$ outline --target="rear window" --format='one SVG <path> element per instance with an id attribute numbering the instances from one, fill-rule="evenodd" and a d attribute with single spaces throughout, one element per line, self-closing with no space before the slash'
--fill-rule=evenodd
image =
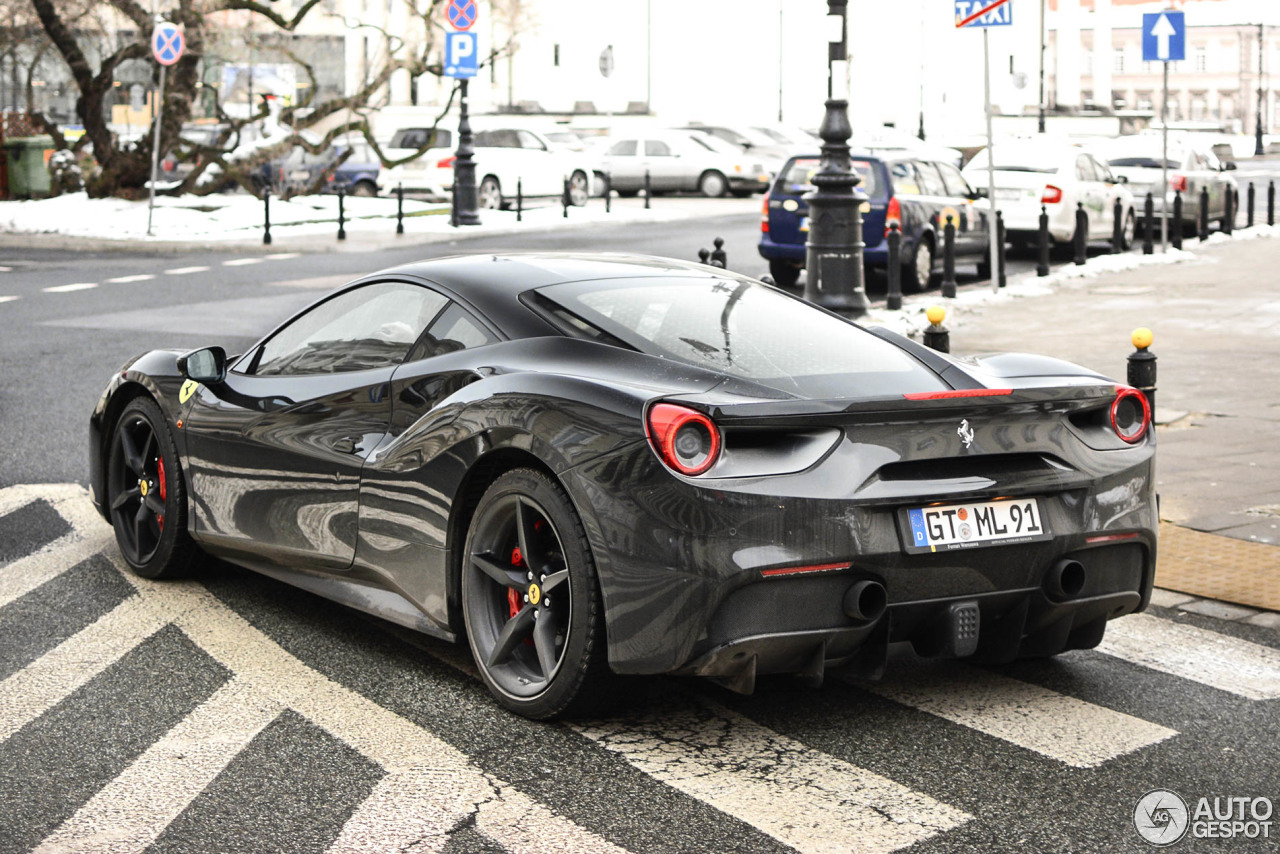
<path id="1" fill-rule="evenodd" d="M 835 398 L 890 395 L 941 388 L 940 381 L 916 360 L 893 345 L 844 320 L 832 316 L 803 301 L 754 281 L 727 275 L 720 279 L 682 278 L 610 280 L 566 283 L 542 288 L 536 293 L 605 333 L 642 352 L 691 364 L 802 397 Z"/>
<path id="2" fill-rule="evenodd" d="M 390 147 L 395 148 L 417 149 L 425 147 L 430 148 L 447 148 L 452 146 L 452 136 L 450 131 L 441 129 L 425 128 L 409 128 L 398 130 L 392 138 Z"/>
<path id="3" fill-rule="evenodd" d="M 1157 169 L 1161 169 L 1160 159 L 1155 157 L 1139 157 L 1124 157 L 1107 160 L 1107 164 L 1112 167 L 1146 168 Z M 1172 160 L 1166 161 L 1168 169 L 1176 169 L 1181 165 Z"/>
<path id="4" fill-rule="evenodd" d="M 780 175 L 775 186 L 775 191 L 788 194 L 797 195 L 809 192 L 815 189 L 810 177 L 819 170 L 821 161 L 817 156 L 812 158 L 798 158 L 790 162 Z M 881 184 L 878 170 L 867 160 L 853 159 L 852 166 L 861 178 L 858 188 L 872 198 L 881 196 Z"/>

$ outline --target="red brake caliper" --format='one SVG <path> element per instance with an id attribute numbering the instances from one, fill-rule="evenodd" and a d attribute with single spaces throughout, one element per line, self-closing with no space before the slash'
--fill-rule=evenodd
<path id="1" fill-rule="evenodd" d="M 519 595 L 515 589 L 508 588 L 507 594 L 509 609 L 509 618 L 513 617 L 518 613 L 521 608 L 522 603 Z M 524 566 L 524 561 L 519 547 L 515 547 L 512 552 L 511 563 L 513 567 L 520 567 Z"/>
<path id="2" fill-rule="evenodd" d="M 158 457 L 158 481 L 160 497 L 163 503 L 166 500 L 167 490 L 165 468 L 164 469 L 163 457 Z M 157 515 L 157 523 L 162 532 L 164 523 L 164 514 Z"/>

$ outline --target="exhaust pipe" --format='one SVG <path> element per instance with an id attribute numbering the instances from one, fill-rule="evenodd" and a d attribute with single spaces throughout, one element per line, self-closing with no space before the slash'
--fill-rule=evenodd
<path id="1" fill-rule="evenodd" d="M 882 616 L 887 607 L 887 593 L 883 585 L 876 581 L 864 580 L 856 583 L 849 588 L 843 598 L 843 610 L 851 619 L 867 622 L 873 622 Z"/>
<path id="2" fill-rule="evenodd" d="M 1054 565 L 1046 574 L 1045 583 L 1050 594 L 1056 599 L 1069 599 L 1077 597 L 1083 590 L 1086 578 L 1084 566 L 1078 561 L 1070 559 L 1063 559 Z"/>

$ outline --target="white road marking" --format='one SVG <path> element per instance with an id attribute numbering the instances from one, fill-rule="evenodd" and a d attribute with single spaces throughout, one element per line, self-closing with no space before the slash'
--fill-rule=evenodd
<path id="1" fill-rule="evenodd" d="M 9 266 L 0 266 L 0 272 L 10 272 L 14 269 L 13 268 Z"/>
<path id="2" fill-rule="evenodd" d="M 884 697 L 1003 740 L 1074 767 L 1089 768 L 1179 734 L 1174 730 L 1038 686 L 957 663 L 930 675 L 902 681 L 858 685 Z"/>
<path id="3" fill-rule="evenodd" d="M 50 293 L 60 293 L 77 291 L 91 289 L 99 287 L 97 283 L 84 282 L 82 283 L 74 283 L 58 286 L 54 286 L 43 288 L 43 292 Z"/>
<path id="4" fill-rule="evenodd" d="M 1109 622 L 1104 640 L 1097 648 L 1100 652 L 1152 669 L 1254 700 L 1274 699 L 1280 697 L 1280 650 L 1145 614 L 1135 614 Z"/>
<path id="5" fill-rule="evenodd" d="M 73 851 L 82 854 L 145 851 L 167 827 L 283 709 L 233 678 L 153 745 L 96 794 L 34 850 L 40 854 Z"/>
<path id="6" fill-rule="evenodd" d="M 209 271 L 210 266 L 190 266 L 170 269 L 163 271 L 167 275 L 183 275 Z"/>
<path id="7" fill-rule="evenodd" d="M 0 573 L 0 608 L 112 545 L 112 530 L 97 514 L 83 489 L 76 485 L 42 487 L 39 492 L 27 486 L 11 487 L 0 491 L 0 515 L 5 515 L 28 503 L 41 494 L 72 527 L 72 531 L 32 553 L 7 564 Z"/>
<path id="8" fill-rule="evenodd" d="M 691 699 L 674 707 L 666 704 L 658 715 L 573 726 L 576 731 L 614 752 L 651 777 L 763 831 L 800 852 L 885 852 L 903 848 L 969 821 L 969 815 L 872 772 L 806 746 L 715 704 Z"/>
<path id="9" fill-rule="evenodd" d="M 15 295 L 0 295 L 0 303 L 4 303 L 18 300 L 22 297 Z"/>
<path id="10" fill-rule="evenodd" d="M 107 279 L 108 283 L 129 283 L 147 281 L 155 278 L 155 274 L 137 274 Z"/>
<path id="11" fill-rule="evenodd" d="M 269 260 L 288 260 L 300 257 L 300 253 L 275 253 L 273 254 L 269 254 L 263 257 Z"/>
<path id="12" fill-rule="evenodd" d="M 133 596 L 66 641 L 0 683 L 0 742 L 6 740 L 18 730 L 47 711 L 125 655 L 145 639 L 163 627 L 164 622 L 141 597 Z"/>
<path id="13" fill-rule="evenodd" d="M 223 266 L 244 266 L 262 263 L 264 259 L 260 257 L 246 257 L 242 258 L 231 259 L 223 262 Z"/>

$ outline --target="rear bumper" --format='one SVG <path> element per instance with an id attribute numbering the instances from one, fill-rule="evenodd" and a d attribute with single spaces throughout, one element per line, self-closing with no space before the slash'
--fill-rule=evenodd
<path id="1" fill-rule="evenodd" d="M 775 243 L 768 234 L 763 234 L 758 246 L 759 254 L 767 260 L 781 260 L 793 262 L 802 267 L 806 262 L 806 245 L 802 243 Z M 870 267 L 884 267 L 888 261 L 887 243 L 882 239 L 878 244 L 865 246 L 863 252 L 864 265 Z M 904 243 L 902 253 L 904 260 L 908 255 L 909 247 Z"/>

